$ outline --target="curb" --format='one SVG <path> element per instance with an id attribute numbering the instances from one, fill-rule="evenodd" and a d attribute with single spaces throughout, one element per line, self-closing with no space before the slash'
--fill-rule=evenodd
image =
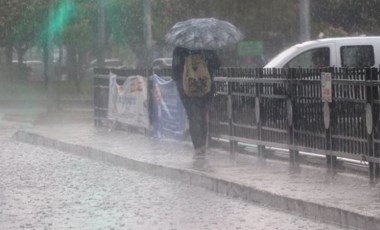
<path id="1" fill-rule="evenodd" d="M 86 146 L 77 145 L 64 142 L 43 136 L 32 132 L 24 131 L 17 131 L 13 136 L 14 140 L 40 146 L 51 148 L 70 153 L 80 156 L 109 163 L 116 166 L 119 166 L 153 175 L 180 181 L 191 185 L 198 186 L 219 194 L 241 199 L 268 207 L 298 215 L 308 218 L 353 229 L 364 229 L 369 230 L 380 229 L 380 218 L 361 214 L 343 209 L 315 203 L 308 201 L 282 196 L 252 187 L 215 177 L 204 172 L 194 170 L 169 167 L 135 160 Z"/>

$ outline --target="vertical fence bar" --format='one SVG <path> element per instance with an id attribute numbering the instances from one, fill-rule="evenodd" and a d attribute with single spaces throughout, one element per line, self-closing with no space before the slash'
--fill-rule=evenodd
<path id="1" fill-rule="evenodd" d="M 263 83 L 261 82 L 257 82 L 255 88 L 256 86 L 255 95 L 255 109 L 257 117 L 258 117 L 257 122 L 257 128 L 258 138 L 261 142 L 263 140 L 262 133 L 262 125 L 263 127 L 262 120 L 262 114 L 261 107 L 260 102 L 261 104 L 260 93 L 262 92 L 263 88 Z M 261 145 L 257 145 L 258 156 L 259 160 L 263 160 L 264 158 L 264 156 L 265 146 Z M 268 74 L 268 71 L 272 71 L 271 69 L 267 70 L 261 69 L 258 72 L 259 76 L 258 77 L 259 80 L 263 80 L 264 76 L 264 75 Z"/>
<path id="2" fill-rule="evenodd" d="M 372 110 L 373 126 L 372 135 L 372 139 L 374 143 L 374 157 L 378 159 L 379 159 L 380 155 L 380 153 L 379 144 L 375 144 L 375 137 L 376 139 L 375 132 L 375 128 L 373 127 L 378 127 L 379 117 L 379 104 L 374 104 L 375 99 L 377 102 L 379 99 L 379 87 L 377 86 L 373 86 L 373 91 L 372 95 L 373 103 Z M 374 82 L 378 82 L 379 78 L 379 68 L 372 68 L 372 79 Z M 377 183 L 380 178 L 380 164 L 376 162 L 375 167 L 375 175 L 376 181 Z"/>
<path id="3" fill-rule="evenodd" d="M 334 103 L 334 97 L 332 103 L 326 102 L 324 103 L 323 108 L 324 118 L 325 132 L 326 140 L 326 144 L 325 148 L 327 153 L 333 149 L 332 145 L 332 141 L 331 122 L 331 112 L 333 108 L 332 104 Z M 336 156 L 331 156 L 333 155 L 326 154 L 326 160 L 327 168 L 329 173 L 335 174 L 335 169 L 337 164 L 337 160 Z M 329 72 L 331 73 L 331 82 L 332 86 L 331 90 L 333 90 L 333 82 L 335 77 L 335 73 L 336 73 L 334 68 L 329 68 Z"/>
<path id="4" fill-rule="evenodd" d="M 366 126 L 367 134 L 368 156 L 371 157 L 375 157 L 374 146 L 373 124 L 374 119 L 373 118 L 373 110 L 374 92 L 373 88 L 374 88 L 371 83 L 375 76 L 374 75 L 375 71 L 371 68 L 367 68 L 365 73 L 366 87 L 366 110 L 365 108 L 366 114 Z M 369 175 L 370 180 L 370 184 L 373 185 L 375 184 L 378 178 L 376 178 L 378 173 L 378 164 L 369 161 L 368 173 Z"/>
<path id="5" fill-rule="evenodd" d="M 326 122 L 325 124 L 325 128 L 326 144 L 325 148 L 326 152 L 328 152 L 332 150 L 332 141 L 331 132 L 331 128 L 330 126 L 326 126 Z M 334 162 L 336 161 L 336 157 L 328 154 L 326 154 L 326 162 L 328 171 L 331 172 L 334 168 L 335 163 Z M 324 106 L 324 115 L 327 120 L 326 116 L 330 117 L 328 119 L 331 119 L 331 115 L 330 110 L 331 110 L 331 106 L 329 103 L 325 103 Z M 329 112 L 326 112 L 327 111 Z"/>
<path id="6" fill-rule="evenodd" d="M 376 183 L 378 179 L 377 177 L 378 165 L 372 162 L 369 162 L 368 172 L 370 180 L 370 184 L 372 185 L 376 184 Z M 367 135 L 368 153 L 368 154 L 370 157 L 374 157 L 374 145 L 373 136 L 373 132 L 371 132 L 371 133 Z"/>
<path id="7" fill-rule="evenodd" d="M 293 85 L 294 87 L 293 81 L 295 77 L 295 69 L 289 69 L 288 71 L 284 72 L 287 76 L 286 75 L 286 80 L 287 98 L 288 96 L 287 102 L 288 124 L 288 144 L 290 148 L 289 149 L 289 154 L 290 172 L 295 173 L 299 172 L 300 171 L 299 162 L 299 151 L 291 149 L 291 147 L 294 147 L 294 115 L 293 111 L 294 99 L 294 92 Z"/>
<path id="8" fill-rule="evenodd" d="M 233 106 L 232 97 L 232 84 L 234 84 L 230 81 L 227 82 L 228 96 L 227 106 L 228 120 L 228 130 L 230 138 L 235 136 L 233 122 L 233 114 L 232 110 Z M 229 148 L 231 156 L 232 157 L 234 158 L 235 157 L 236 149 L 236 143 L 235 141 L 230 139 L 229 142 Z M 227 72 L 228 78 L 228 79 L 232 79 L 233 76 L 234 78 L 234 72 L 232 68 L 229 68 Z"/>

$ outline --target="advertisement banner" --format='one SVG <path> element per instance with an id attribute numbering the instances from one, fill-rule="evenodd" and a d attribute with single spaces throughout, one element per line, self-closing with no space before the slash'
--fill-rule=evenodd
<path id="1" fill-rule="evenodd" d="M 147 101 L 148 96 L 147 91 L 147 80 L 142 76 L 130 76 L 126 79 L 122 85 L 117 84 L 117 76 L 114 74 L 110 74 L 109 93 L 108 114 L 108 118 L 125 124 L 141 128 L 149 129 L 149 117 Z"/>
<path id="2" fill-rule="evenodd" d="M 181 101 L 177 90 L 176 83 L 172 80 L 165 80 L 156 75 L 151 76 L 152 84 L 152 115 L 153 128 L 154 136 L 158 138 L 162 136 L 179 139 L 183 139 L 185 134 L 186 126 L 186 121 L 187 121 L 183 106 Z"/>
<path id="3" fill-rule="evenodd" d="M 330 103 L 332 102 L 332 77 L 331 73 L 327 72 L 322 72 L 321 75 L 321 89 L 322 101 Z"/>

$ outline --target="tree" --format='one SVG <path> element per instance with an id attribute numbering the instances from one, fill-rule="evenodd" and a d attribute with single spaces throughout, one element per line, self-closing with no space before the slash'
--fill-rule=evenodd
<path id="1" fill-rule="evenodd" d="M 110 38 L 112 34 L 112 42 L 115 42 L 118 46 L 123 46 L 127 45 L 136 55 L 137 59 L 141 61 L 144 60 L 145 55 L 144 24 L 143 6 L 141 0 L 111 0 L 107 2 L 106 10 L 107 26 L 107 37 Z"/>
<path id="2" fill-rule="evenodd" d="M 332 36 L 341 34 L 339 32 L 350 34 L 360 34 L 375 35 L 380 32 L 380 27 L 379 23 L 380 17 L 378 13 L 380 9 L 380 4 L 378 0 L 356 1 L 358 0 L 321 0 L 317 1 L 312 1 L 311 8 L 312 16 L 316 33 L 332 30 L 337 32 L 337 34 L 332 33 L 328 34 Z"/>
<path id="3" fill-rule="evenodd" d="M 255 40 L 268 41 L 267 49 L 268 53 L 275 53 L 285 45 L 292 43 L 298 40 L 298 31 L 299 27 L 298 16 L 298 0 L 278 0 L 274 1 L 262 0 L 210 0 L 206 1 L 198 0 L 191 1 L 181 0 L 154 0 L 153 26 L 154 30 L 153 32 L 154 38 L 159 45 L 165 45 L 164 37 L 166 33 L 176 22 L 199 17 L 214 17 L 220 19 L 229 21 L 241 29 L 244 35 L 244 39 L 249 40 Z"/>
<path id="4" fill-rule="evenodd" d="M 69 79 L 74 80 L 78 92 L 80 92 L 80 81 L 83 77 L 87 62 L 87 55 L 96 45 L 96 27 L 97 5 L 91 1 L 81 0 L 67 0 L 65 4 L 61 4 L 57 9 L 59 13 L 58 18 L 63 18 L 59 26 L 60 26 L 60 43 L 66 47 L 66 65 L 65 69 Z"/>
<path id="5" fill-rule="evenodd" d="M 11 0 L 0 0 L 0 46 L 7 47 L 7 55 L 6 59 L 9 64 L 12 60 L 12 52 L 14 47 L 17 51 L 19 63 L 22 63 L 24 54 L 29 48 L 35 44 L 37 36 L 36 31 L 40 31 L 42 23 L 47 14 L 47 0 L 35 0 L 31 1 Z"/>

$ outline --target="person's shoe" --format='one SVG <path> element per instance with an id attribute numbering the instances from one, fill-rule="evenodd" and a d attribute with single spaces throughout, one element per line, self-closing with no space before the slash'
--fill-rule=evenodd
<path id="1" fill-rule="evenodd" d="M 205 159 L 206 155 L 206 147 L 202 147 L 198 149 L 195 149 L 195 154 L 194 152 L 193 158 L 194 160 L 201 159 Z"/>

